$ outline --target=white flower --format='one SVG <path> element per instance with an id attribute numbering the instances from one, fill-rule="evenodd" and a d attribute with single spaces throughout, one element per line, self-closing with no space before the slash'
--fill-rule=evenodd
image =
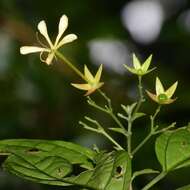
<path id="1" fill-rule="evenodd" d="M 57 50 L 62 46 L 67 43 L 69 43 L 77 39 L 77 36 L 74 34 L 69 34 L 64 37 L 62 37 L 64 33 L 68 26 L 68 19 L 66 15 L 63 15 L 60 19 L 58 30 L 58 34 L 54 43 L 50 40 L 47 30 L 47 27 L 45 21 L 43 20 L 39 22 L 38 27 L 39 32 L 43 35 L 47 42 L 48 46 L 49 47 L 44 46 L 40 47 L 32 46 L 24 46 L 20 48 L 20 53 L 23 54 L 27 54 L 39 52 L 41 53 L 40 56 L 41 61 L 47 63 L 48 65 L 51 64 L 52 61 L 55 56 L 56 50 Z M 42 59 L 42 55 L 45 51 L 47 54 L 46 60 Z"/>

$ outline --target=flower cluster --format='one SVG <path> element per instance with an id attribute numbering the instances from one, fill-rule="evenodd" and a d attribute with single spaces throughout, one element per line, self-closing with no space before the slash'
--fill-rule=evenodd
<path id="1" fill-rule="evenodd" d="M 43 45 L 41 42 L 42 46 L 43 47 L 31 46 L 24 46 L 20 48 L 20 53 L 22 54 L 26 54 L 40 52 L 40 57 L 41 61 L 47 63 L 48 65 L 52 63 L 54 57 L 56 57 L 57 50 L 65 44 L 69 43 L 77 39 L 77 36 L 74 34 L 69 34 L 64 37 L 62 37 L 64 33 L 68 26 L 68 19 L 66 15 L 63 15 L 60 19 L 58 29 L 58 34 L 56 38 L 54 44 L 49 37 L 46 24 L 44 20 L 40 21 L 38 25 L 38 29 L 40 33 L 45 39 L 47 43 L 47 45 Z M 99 81 L 101 77 L 102 71 L 102 66 L 101 64 L 94 78 L 89 70 L 85 64 L 84 69 L 84 74 L 83 74 L 73 65 L 69 62 L 68 65 L 86 81 L 87 83 L 83 84 L 79 84 L 73 83 L 71 85 L 78 89 L 87 91 L 85 95 L 86 96 L 90 95 L 92 93 L 98 89 L 103 86 L 104 83 Z M 147 90 L 146 91 L 148 95 L 151 99 L 159 104 L 169 104 L 175 101 L 176 99 L 177 98 L 171 99 L 177 87 L 178 82 L 175 82 L 170 88 L 165 91 L 163 86 L 159 78 L 157 76 L 156 81 L 156 94 L 153 94 Z M 151 55 L 147 58 L 143 64 L 141 64 L 139 60 L 135 54 L 133 54 L 133 67 L 128 67 L 130 66 L 124 65 L 124 66 L 127 70 L 133 74 L 137 75 L 140 77 L 149 73 L 155 69 L 155 67 L 151 69 L 149 69 L 152 59 L 152 55 Z M 47 56 L 44 60 L 43 55 L 45 53 L 47 53 Z M 65 58 L 64 61 L 68 61 Z"/>
<path id="2" fill-rule="evenodd" d="M 156 89 L 156 94 L 154 94 L 150 92 L 147 90 L 146 91 L 148 95 L 151 99 L 159 104 L 168 104 L 173 103 L 176 99 L 177 98 L 171 99 L 177 87 L 178 83 L 177 81 L 169 88 L 165 91 L 163 86 L 159 78 L 157 76 L 156 81 L 156 85 L 155 83 Z M 133 74 L 140 76 L 140 77 L 144 75 L 149 73 L 155 69 L 155 68 L 148 70 L 152 59 L 152 55 L 150 55 L 142 65 L 134 53 L 133 55 L 133 68 L 129 67 L 126 65 L 124 65 L 127 70 Z"/>

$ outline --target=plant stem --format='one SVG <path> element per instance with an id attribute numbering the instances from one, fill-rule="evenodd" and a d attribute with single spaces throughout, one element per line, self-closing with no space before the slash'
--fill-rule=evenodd
<path id="1" fill-rule="evenodd" d="M 76 68 L 65 56 L 58 51 L 56 51 L 55 54 L 65 63 L 77 74 L 83 79 L 86 81 L 87 81 L 87 80 L 83 74 L 79 71 L 80 70 Z"/>
<path id="2" fill-rule="evenodd" d="M 130 158 L 132 158 L 132 154 L 131 150 L 132 148 L 131 144 L 132 130 L 132 122 L 130 118 L 129 117 L 128 124 L 128 129 L 127 133 L 128 131 L 127 145 L 128 155 L 129 153 Z"/>
<path id="3" fill-rule="evenodd" d="M 149 189 L 159 181 L 166 176 L 167 173 L 166 172 L 162 172 L 157 176 L 145 186 L 142 190 L 148 190 Z"/>
<path id="4" fill-rule="evenodd" d="M 142 76 L 138 76 L 138 84 L 139 98 L 138 102 L 133 113 L 132 114 L 132 115 L 127 116 L 129 117 L 128 120 L 128 134 L 127 143 L 129 156 L 132 158 L 132 141 L 131 143 L 132 139 L 132 130 L 133 118 L 140 108 L 141 105 L 144 100 L 143 92 L 142 81 Z"/>
<path id="5" fill-rule="evenodd" d="M 153 120 L 155 120 L 156 117 L 160 111 L 161 107 L 161 105 L 159 105 L 156 110 L 153 116 Z M 153 122 L 153 124 L 154 124 L 154 123 Z"/>
<path id="6" fill-rule="evenodd" d="M 160 111 L 161 107 L 161 105 L 159 105 L 156 110 L 153 116 L 150 116 L 151 123 L 150 124 L 150 132 L 149 133 L 139 145 L 133 150 L 132 155 L 134 155 L 147 141 L 155 134 L 157 134 L 155 132 L 154 125 L 156 117 Z"/>
<path id="7" fill-rule="evenodd" d="M 138 76 L 138 86 L 139 96 L 139 100 L 133 114 L 134 116 L 136 112 L 137 113 L 140 108 L 142 103 L 144 100 L 143 91 L 142 80 L 142 76 Z"/>
<path id="8" fill-rule="evenodd" d="M 132 155 L 134 155 L 145 143 L 149 140 L 152 135 L 150 132 L 139 145 L 132 151 Z"/>

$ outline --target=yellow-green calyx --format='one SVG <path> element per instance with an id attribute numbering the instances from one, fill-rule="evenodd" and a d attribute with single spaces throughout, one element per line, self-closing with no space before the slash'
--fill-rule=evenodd
<path id="1" fill-rule="evenodd" d="M 155 69 L 156 68 L 153 68 L 149 70 L 148 70 L 152 59 L 152 55 L 149 56 L 143 64 L 142 65 L 134 53 L 133 55 L 133 68 L 129 67 L 130 66 L 124 65 L 124 66 L 128 71 L 139 76 L 143 76 L 143 75 L 147 74 Z"/>
<path id="2" fill-rule="evenodd" d="M 100 81 L 100 80 L 102 72 L 102 65 L 100 65 L 100 66 L 94 78 L 94 76 L 93 76 L 85 64 L 84 69 L 84 76 L 87 83 L 83 84 L 78 84 L 72 83 L 71 85 L 81 90 L 85 90 L 88 92 L 84 95 L 86 96 L 90 95 L 92 93 L 96 90 L 100 88 L 105 83 L 101 82 Z"/>
<path id="3" fill-rule="evenodd" d="M 177 99 L 175 98 L 173 99 L 171 98 L 176 90 L 178 83 L 177 81 L 170 87 L 165 91 L 163 86 L 159 78 L 157 76 L 156 81 L 156 94 L 154 94 L 150 92 L 147 89 L 146 91 L 148 95 L 151 99 L 159 104 L 168 104 L 172 103 Z"/>
<path id="4" fill-rule="evenodd" d="M 56 38 L 54 44 L 49 37 L 46 24 L 44 20 L 40 21 L 38 25 L 38 29 L 40 33 L 45 39 L 47 43 L 47 45 L 43 45 L 41 42 L 42 46 L 43 47 L 33 46 L 24 46 L 20 48 L 20 53 L 25 55 L 26 54 L 35 53 L 39 52 L 41 61 L 47 63 L 48 65 L 52 63 L 53 59 L 56 55 L 56 51 L 65 44 L 69 43 L 77 39 L 77 36 L 74 34 L 69 34 L 63 37 L 63 35 L 68 26 L 68 19 L 66 15 L 63 15 L 60 19 L 59 25 L 58 28 L 58 34 Z M 43 54 L 45 53 L 47 54 L 45 58 L 43 58 Z"/>

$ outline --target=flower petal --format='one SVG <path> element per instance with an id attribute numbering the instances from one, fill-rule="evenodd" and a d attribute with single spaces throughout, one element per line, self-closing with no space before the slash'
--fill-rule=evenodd
<path id="1" fill-rule="evenodd" d="M 92 87 L 88 84 L 78 84 L 72 83 L 70 84 L 76 88 L 80 89 L 81 90 L 90 90 Z"/>
<path id="2" fill-rule="evenodd" d="M 151 72 L 157 68 L 155 67 L 151 69 L 146 71 L 145 74 L 147 74 Z"/>
<path id="3" fill-rule="evenodd" d="M 58 43 L 56 48 L 58 49 L 59 48 L 63 45 L 67 43 L 69 43 L 77 39 L 78 37 L 74 34 L 71 34 L 67 35 Z"/>
<path id="4" fill-rule="evenodd" d="M 84 96 L 88 96 L 93 93 L 96 89 L 97 88 L 92 88 L 86 92 Z"/>
<path id="5" fill-rule="evenodd" d="M 164 94 L 164 88 L 159 78 L 157 76 L 156 78 L 156 94 L 157 96 L 161 94 Z"/>
<path id="6" fill-rule="evenodd" d="M 38 25 L 38 29 L 43 36 L 44 36 L 51 48 L 53 48 L 53 45 L 50 39 L 47 31 L 47 27 L 45 21 L 43 20 L 41 21 L 40 21 Z"/>
<path id="7" fill-rule="evenodd" d="M 90 87 L 92 88 L 88 90 L 88 92 L 83 96 L 87 96 L 91 94 L 97 90 L 98 89 L 102 87 L 104 83 L 102 82 L 100 83 L 99 83 L 95 86 L 97 87 Z"/>
<path id="8" fill-rule="evenodd" d="M 176 81 L 170 88 L 169 87 L 165 93 L 169 99 L 170 98 L 173 96 L 173 95 L 177 87 L 178 83 L 178 81 Z"/>
<path id="9" fill-rule="evenodd" d="M 96 85 L 96 89 L 97 89 L 101 88 L 104 84 L 104 82 L 101 82 Z"/>
<path id="10" fill-rule="evenodd" d="M 135 69 L 141 69 L 141 65 L 138 59 L 134 53 L 133 56 L 133 65 Z"/>
<path id="11" fill-rule="evenodd" d="M 67 28 L 68 26 L 68 17 L 65 15 L 63 15 L 60 19 L 58 31 L 58 33 L 55 43 L 55 45 L 56 47 L 61 37 Z"/>
<path id="12" fill-rule="evenodd" d="M 150 55 L 143 64 L 142 67 L 143 72 L 146 72 L 148 69 L 150 65 L 152 59 L 152 55 Z"/>
<path id="13" fill-rule="evenodd" d="M 138 75 L 138 71 L 137 73 L 136 69 L 130 67 L 124 64 L 124 67 L 130 72 L 134 74 Z"/>
<path id="14" fill-rule="evenodd" d="M 89 70 L 85 64 L 84 69 L 84 73 L 85 77 L 87 80 L 87 82 L 94 83 L 94 78 L 90 71 Z"/>
<path id="15" fill-rule="evenodd" d="M 169 99 L 163 102 L 162 104 L 170 104 L 177 100 L 177 98 L 173 99 Z"/>
<path id="16" fill-rule="evenodd" d="M 100 80 L 102 72 L 102 67 L 103 69 L 102 65 L 103 64 L 101 64 L 95 76 L 95 81 L 97 84 Z"/>
<path id="17" fill-rule="evenodd" d="M 38 47 L 32 46 L 24 46 L 20 48 L 20 53 L 24 55 L 27 54 L 39 52 L 44 52 L 42 51 L 49 52 L 49 50 L 45 48 Z"/>
<path id="18" fill-rule="evenodd" d="M 49 53 L 47 59 L 46 58 L 45 63 L 47 63 L 49 66 L 51 64 L 53 59 L 55 55 L 54 52 L 50 52 L 52 53 Z"/>
<path id="19" fill-rule="evenodd" d="M 158 103 L 159 103 L 156 95 L 152 93 L 147 90 L 146 91 L 147 95 L 154 101 Z"/>

